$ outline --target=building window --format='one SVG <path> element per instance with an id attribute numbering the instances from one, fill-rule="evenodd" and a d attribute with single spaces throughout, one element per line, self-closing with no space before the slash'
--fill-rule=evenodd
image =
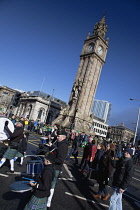
<path id="1" fill-rule="evenodd" d="M 36 118 L 41 119 L 42 111 L 40 108 L 38 115 L 38 117 Z"/>
<path id="2" fill-rule="evenodd" d="M 2 95 L 9 95 L 9 93 L 4 91 L 3 90 Z"/>

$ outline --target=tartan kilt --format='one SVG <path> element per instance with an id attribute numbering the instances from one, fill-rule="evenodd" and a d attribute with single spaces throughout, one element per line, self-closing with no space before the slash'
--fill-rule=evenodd
<path id="1" fill-rule="evenodd" d="M 19 152 L 15 149 L 11 149 L 9 146 L 8 148 L 4 154 L 3 157 L 10 160 L 15 158 L 16 157 L 23 157 L 23 154 Z"/>
<path id="2" fill-rule="evenodd" d="M 25 210 L 47 210 L 47 197 L 39 198 L 38 198 L 35 196 L 33 194 L 30 200 L 26 205 L 24 209 Z"/>

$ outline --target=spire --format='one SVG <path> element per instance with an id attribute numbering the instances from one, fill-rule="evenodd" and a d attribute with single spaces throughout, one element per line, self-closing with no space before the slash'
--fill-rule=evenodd
<path id="1" fill-rule="evenodd" d="M 96 23 L 94 29 L 93 34 L 94 32 L 94 35 L 98 36 L 97 35 L 102 37 L 103 39 L 105 37 L 107 30 L 107 25 L 105 23 L 105 16 L 103 16 L 99 23 Z"/>
<path id="2" fill-rule="evenodd" d="M 90 31 L 87 36 L 87 39 L 90 38 Z"/>

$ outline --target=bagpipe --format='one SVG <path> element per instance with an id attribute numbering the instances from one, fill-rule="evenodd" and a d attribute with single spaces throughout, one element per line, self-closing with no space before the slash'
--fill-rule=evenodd
<path id="1" fill-rule="evenodd" d="M 10 141 L 8 140 L 10 136 L 9 135 L 5 128 L 5 122 L 8 121 L 8 127 L 11 132 L 14 132 L 14 126 L 12 122 L 8 118 L 4 117 L 0 117 L 0 157 L 3 157 L 3 155 L 7 149 L 8 146 Z"/>
<path id="2" fill-rule="evenodd" d="M 12 121 L 5 117 L 0 117 L 0 141 L 5 141 L 10 137 L 8 133 L 5 129 L 4 126 L 5 128 L 5 122 L 8 121 L 8 127 L 9 129 L 13 134 L 14 130 L 14 126 L 12 122 L 10 122 Z"/>
<path id="3" fill-rule="evenodd" d="M 39 146 L 37 150 L 37 154 L 40 155 L 45 155 L 45 154 L 50 152 L 50 153 L 54 151 L 56 148 L 57 150 L 57 140 L 55 141 L 50 145 L 49 142 L 46 142 L 46 138 L 44 137 L 39 138 L 41 139 L 41 144 L 40 142 Z"/>

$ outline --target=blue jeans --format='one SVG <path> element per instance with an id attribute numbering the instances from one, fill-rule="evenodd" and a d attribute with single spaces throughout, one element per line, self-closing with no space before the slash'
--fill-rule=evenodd
<path id="1" fill-rule="evenodd" d="M 74 151 L 74 147 L 73 149 L 72 147 L 66 159 L 67 161 L 71 158 L 70 157 Z"/>
<path id="2" fill-rule="evenodd" d="M 107 210 L 122 210 L 122 193 L 119 193 L 119 188 L 115 188 L 113 193 L 111 197 L 110 198 L 110 202 L 109 209 Z"/>
<path id="3" fill-rule="evenodd" d="M 55 170 L 54 178 L 51 185 L 51 189 L 54 189 L 56 185 L 58 177 L 59 177 L 60 171 L 61 170 Z"/>
<path id="4" fill-rule="evenodd" d="M 117 151 L 116 157 L 117 156 L 119 158 L 123 157 L 122 156 L 122 152 L 121 151 Z"/>
<path id="5" fill-rule="evenodd" d="M 108 193 L 106 186 L 103 182 L 99 182 L 99 188 L 98 195 L 100 195 L 102 194 L 103 191 L 106 196 Z"/>

